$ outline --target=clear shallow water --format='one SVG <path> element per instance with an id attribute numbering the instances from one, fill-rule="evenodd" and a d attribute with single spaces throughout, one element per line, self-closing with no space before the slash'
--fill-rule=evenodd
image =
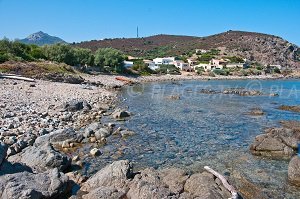
<path id="1" fill-rule="evenodd" d="M 133 160 L 141 167 L 149 166 L 158 167 L 176 166 L 196 171 L 201 170 L 205 164 L 222 172 L 226 171 L 230 172 L 239 171 L 247 178 L 269 192 L 273 192 L 281 198 L 300 198 L 300 190 L 290 186 L 286 182 L 288 162 L 271 160 L 253 156 L 249 153 L 249 147 L 255 136 L 262 133 L 264 128 L 279 126 L 278 122 L 282 120 L 300 120 L 300 114 L 296 113 L 278 110 L 277 107 L 283 104 L 288 105 L 295 105 L 300 104 L 300 81 L 290 80 L 260 81 L 256 80 L 242 81 L 185 81 L 178 84 L 168 83 L 151 83 L 143 85 L 138 85 L 124 89 L 121 96 L 125 99 L 124 103 L 134 115 L 124 124 L 130 129 L 135 130 L 138 134 L 126 140 L 126 145 L 129 147 L 123 157 Z M 202 89 L 224 90 L 226 88 L 242 88 L 260 90 L 265 94 L 261 96 L 246 96 L 215 94 L 203 94 L 198 91 Z M 257 107 L 261 108 L 266 114 L 260 117 L 254 117 L 247 114 L 251 109 Z M 169 95 L 180 95 L 180 100 L 170 100 Z M 278 93 L 279 97 L 270 97 L 269 93 Z"/>
<path id="2" fill-rule="evenodd" d="M 123 123 L 137 134 L 124 140 L 108 140 L 111 144 L 103 147 L 104 155 L 95 160 L 90 160 L 91 168 L 96 168 L 105 163 L 117 159 L 128 159 L 134 162 L 137 169 L 151 166 L 157 168 L 172 167 L 180 167 L 192 171 L 201 171 L 203 166 L 207 165 L 223 173 L 229 172 L 232 176 L 235 172 L 241 173 L 244 177 L 257 185 L 274 198 L 300 198 L 300 189 L 289 185 L 287 181 L 287 175 L 288 161 L 278 160 L 273 160 L 252 156 L 249 151 L 249 147 L 255 136 L 262 133 L 265 128 L 279 126 L 279 120 L 300 120 L 300 114 L 291 112 L 283 111 L 276 109 L 281 105 L 300 105 L 300 81 L 294 80 L 277 80 L 271 81 L 243 80 L 212 81 L 186 81 L 174 84 L 169 82 L 159 83 L 151 83 L 129 87 L 124 89 L 121 94 L 122 106 L 127 106 L 133 114 L 131 118 Z M 227 88 L 242 88 L 260 90 L 265 94 L 261 96 L 246 96 L 215 94 L 203 94 L 198 91 L 202 88 L 220 90 Z M 257 118 L 246 114 L 253 108 L 261 108 L 266 114 Z M 180 95 L 180 100 L 170 100 L 169 95 Z M 269 93 L 278 93 L 279 97 L 270 97 Z"/>

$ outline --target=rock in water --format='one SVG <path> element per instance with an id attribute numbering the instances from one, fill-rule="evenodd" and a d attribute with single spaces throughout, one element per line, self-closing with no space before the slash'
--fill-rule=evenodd
<path id="1" fill-rule="evenodd" d="M 77 133 L 74 129 L 70 128 L 65 128 L 67 129 L 62 129 L 54 131 L 48 134 L 38 137 L 35 141 L 34 145 L 37 146 L 43 145 L 48 143 L 55 144 L 61 144 L 65 141 L 72 143 L 79 143 L 83 139 L 83 135 L 79 133 Z"/>
<path id="2" fill-rule="evenodd" d="M 0 166 L 5 158 L 6 158 L 8 147 L 6 144 L 2 143 L 0 143 Z"/>
<path id="3" fill-rule="evenodd" d="M 130 116 L 130 113 L 128 111 L 122 110 L 117 110 L 112 114 L 114 118 L 119 119 L 125 118 Z"/>
<path id="4" fill-rule="evenodd" d="M 35 174 L 27 172 L 23 172 L 12 174 L 8 174 L 0 176 L 0 198 L 5 199 L 27 199 L 32 198 L 36 199 L 51 198 L 59 198 L 65 195 L 68 190 L 68 177 L 62 173 L 59 172 L 57 168 L 43 173 Z"/>
<path id="5" fill-rule="evenodd" d="M 99 149 L 95 148 L 93 148 L 90 152 L 90 154 L 94 156 L 98 156 L 102 154 L 101 153 Z"/>
<path id="6" fill-rule="evenodd" d="M 294 156 L 291 160 L 288 167 L 288 178 L 290 182 L 298 186 L 300 186 L 300 157 L 298 156 Z"/>

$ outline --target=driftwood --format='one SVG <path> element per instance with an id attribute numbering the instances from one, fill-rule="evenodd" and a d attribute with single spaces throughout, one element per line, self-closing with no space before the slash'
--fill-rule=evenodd
<path id="1" fill-rule="evenodd" d="M 0 78 L 13 79 L 17 80 L 21 80 L 31 82 L 35 82 L 35 80 L 33 79 L 20 76 L 7 74 L 7 75 L 0 74 Z"/>
<path id="2" fill-rule="evenodd" d="M 220 180 L 225 188 L 230 192 L 231 192 L 232 196 L 230 199 L 238 199 L 238 194 L 234 187 L 228 183 L 224 176 L 223 176 L 219 173 L 210 168 L 211 167 L 205 166 L 204 169 L 208 171 L 210 173 L 211 173 L 219 179 L 220 179 Z"/>

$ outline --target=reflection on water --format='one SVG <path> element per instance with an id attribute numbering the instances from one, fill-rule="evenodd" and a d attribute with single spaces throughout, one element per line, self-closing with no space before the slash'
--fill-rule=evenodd
<path id="1" fill-rule="evenodd" d="M 279 120 L 300 120 L 300 114 L 296 113 L 278 110 L 278 105 L 295 105 L 300 104 L 300 82 L 293 80 L 260 81 L 256 80 L 250 81 L 241 80 L 237 81 L 188 81 L 177 83 L 152 83 L 141 85 L 137 85 L 124 89 L 121 95 L 125 100 L 122 105 L 129 106 L 129 110 L 134 115 L 124 124 L 130 129 L 134 130 L 138 134 L 125 140 L 117 141 L 103 149 L 107 154 L 107 159 L 101 158 L 91 163 L 96 167 L 107 161 L 114 159 L 129 159 L 134 162 L 137 169 L 150 166 L 157 168 L 173 166 L 180 167 L 194 171 L 202 170 L 203 166 L 207 165 L 220 171 L 232 173 L 236 171 L 240 172 L 253 182 L 264 188 L 266 192 L 276 191 L 278 197 L 294 198 L 300 196 L 300 190 L 290 186 L 286 182 L 288 161 L 272 160 L 252 156 L 249 152 L 249 147 L 255 136 L 261 133 L 264 128 L 278 126 Z M 252 90 L 259 90 L 264 94 L 259 96 L 247 96 L 216 94 L 203 94 L 198 91 L 202 89 L 222 90 L 226 88 L 244 88 Z M 256 117 L 247 114 L 251 109 L 257 107 L 262 109 L 265 115 Z M 179 95 L 181 99 L 170 99 L 171 95 Z M 110 150 L 119 151 L 120 155 L 110 154 Z M 269 96 L 276 92 L 279 96 Z"/>

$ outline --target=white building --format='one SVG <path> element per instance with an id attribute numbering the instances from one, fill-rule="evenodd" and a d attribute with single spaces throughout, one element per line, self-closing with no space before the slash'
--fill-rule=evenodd
<path id="1" fill-rule="evenodd" d="M 176 66 L 174 67 L 176 67 L 183 71 L 187 71 L 191 72 L 192 70 L 192 69 L 189 65 L 188 63 L 185 63 L 181 60 L 177 60 L 172 63 Z"/>
<path id="2" fill-rule="evenodd" d="M 273 69 L 277 68 L 281 70 L 282 68 L 282 66 L 280 65 L 271 65 L 269 66 Z"/>
<path id="3" fill-rule="evenodd" d="M 245 64 L 246 63 L 227 63 L 226 66 L 226 68 L 240 68 L 238 69 L 244 68 Z"/>
<path id="4" fill-rule="evenodd" d="M 196 49 L 196 53 L 206 53 L 207 51 L 208 50 L 200 49 Z"/>
<path id="5" fill-rule="evenodd" d="M 131 61 L 124 61 L 123 63 L 125 68 L 129 68 L 133 66 L 134 63 Z"/>
<path id="6" fill-rule="evenodd" d="M 190 58 L 188 59 L 187 60 L 187 61 L 190 67 L 193 68 L 193 66 L 197 64 L 197 60 Z"/>
<path id="7" fill-rule="evenodd" d="M 211 71 L 211 69 L 212 65 L 208 64 L 201 63 L 199 64 L 194 66 L 195 71 L 197 68 L 203 68 L 204 70 L 204 71 L 208 72 L 206 71 Z"/>
<path id="8" fill-rule="evenodd" d="M 151 60 L 143 60 L 144 63 L 152 70 L 156 70 L 160 68 L 158 64 L 155 64 L 155 62 Z"/>
<path id="9" fill-rule="evenodd" d="M 153 59 L 154 63 L 157 65 L 172 65 L 175 60 L 175 57 L 167 57 L 163 58 L 157 58 Z"/>

